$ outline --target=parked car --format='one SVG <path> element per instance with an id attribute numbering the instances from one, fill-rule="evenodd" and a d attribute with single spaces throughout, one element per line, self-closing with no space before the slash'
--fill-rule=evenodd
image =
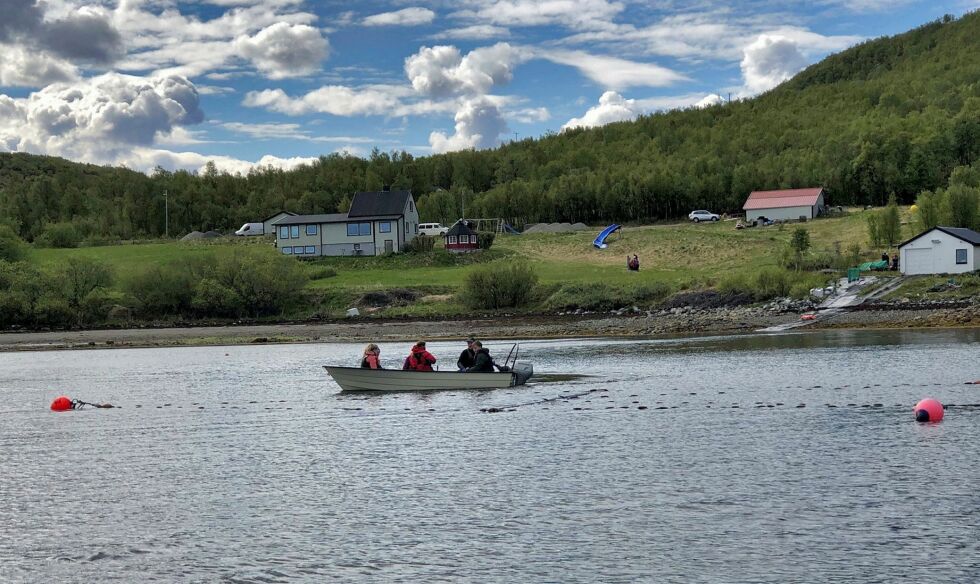
<path id="1" fill-rule="evenodd" d="M 235 231 L 235 236 L 251 236 L 264 235 L 264 224 L 260 222 L 254 222 L 252 223 L 245 223 L 239 230 Z"/>
<path id="2" fill-rule="evenodd" d="M 717 221 L 721 218 L 719 215 L 712 213 L 706 210 L 694 210 L 689 215 L 689 220 L 690 220 L 696 223 L 703 221 Z"/>
<path id="3" fill-rule="evenodd" d="M 430 236 L 440 236 L 444 235 L 448 232 L 449 228 L 439 223 L 423 223 L 418 225 L 418 233 Z"/>

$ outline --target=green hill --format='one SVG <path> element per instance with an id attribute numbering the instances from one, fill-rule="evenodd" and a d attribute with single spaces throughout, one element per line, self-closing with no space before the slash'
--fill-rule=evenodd
<path id="1" fill-rule="evenodd" d="M 28 240 L 40 236 L 48 223 L 72 221 L 83 235 L 94 238 L 128 238 L 159 235 L 164 232 L 163 191 L 169 193 L 171 234 L 210 229 L 225 230 L 282 209 L 298 212 L 331 212 L 342 206 L 353 191 L 378 189 L 384 184 L 415 191 L 424 220 L 454 221 L 465 196 L 468 216 L 505 217 L 515 223 L 542 221 L 624 222 L 679 217 L 694 207 L 709 207 L 718 212 L 738 210 L 751 189 L 822 185 L 829 190 L 831 204 L 882 204 L 893 192 L 900 202 L 911 202 L 919 192 L 946 186 L 953 169 L 980 160 L 980 19 L 980 12 L 957 19 L 947 18 L 894 37 L 872 40 L 824 59 L 777 88 L 755 98 L 707 108 L 666 112 L 590 130 L 577 130 L 511 143 L 496 149 L 416 158 L 408 154 L 375 152 L 366 160 L 336 155 L 321 157 L 318 163 L 289 172 L 269 170 L 238 176 L 159 171 L 149 177 L 132 171 L 77 164 L 53 158 L 0 153 L 0 220 L 8 220 Z"/>

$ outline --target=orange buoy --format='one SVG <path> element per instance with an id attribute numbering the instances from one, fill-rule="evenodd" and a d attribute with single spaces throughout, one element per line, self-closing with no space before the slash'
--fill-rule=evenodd
<path id="1" fill-rule="evenodd" d="M 72 403 L 71 399 L 65 396 L 59 396 L 52 402 L 50 408 L 52 411 L 59 412 L 68 411 L 72 409 Z"/>
<path id="2" fill-rule="evenodd" d="M 926 398 L 918 402 L 914 407 L 915 419 L 919 422 L 940 422 L 944 416 L 944 407 L 938 400 L 931 398 Z"/>

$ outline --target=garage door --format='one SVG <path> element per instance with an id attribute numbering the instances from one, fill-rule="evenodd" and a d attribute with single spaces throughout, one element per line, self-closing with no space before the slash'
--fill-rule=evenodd
<path id="1" fill-rule="evenodd" d="M 933 273 L 933 249 L 905 249 L 905 264 L 902 271 L 908 275 Z"/>

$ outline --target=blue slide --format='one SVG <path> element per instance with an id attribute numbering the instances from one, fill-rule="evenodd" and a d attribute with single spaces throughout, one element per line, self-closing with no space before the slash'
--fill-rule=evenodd
<path id="1" fill-rule="evenodd" d="M 520 235 L 522 233 L 515 229 L 508 223 L 504 223 L 503 226 L 504 231 L 507 233 L 516 235 Z"/>
<path id="2" fill-rule="evenodd" d="M 618 224 L 613 224 L 604 229 L 596 238 L 593 243 L 596 248 L 603 249 L 607 248 L 606 240 L 613 232 L 617 231 L 622 227 Z"/>

